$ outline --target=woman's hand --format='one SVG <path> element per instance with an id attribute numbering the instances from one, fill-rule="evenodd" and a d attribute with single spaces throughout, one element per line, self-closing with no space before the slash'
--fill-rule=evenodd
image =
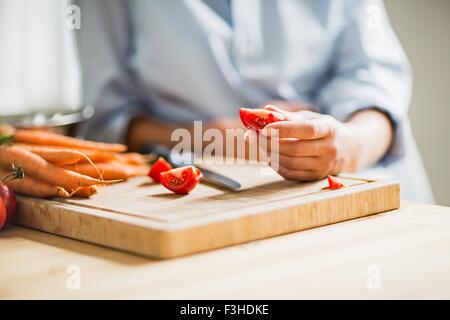
<path id="1" fill-rule="evenodd" d="M 392 137 L 392 129 L 389 121 L 385 115 L 375 110 L 365 110 L 358 114 L 347 123 L 343 123 L 328 115 L 324 115 L 308 111 L 287 112 L 275 107 L 269 106 L 265 109 L 285 113 L 290 121 L 272 123 L 265 127 L 261 134 L 268 137 L 267 146 L 271 147 L 271 129 L 278 129 L 278 135 L 277 140 L 279 144 L 279 151 L 278 163 L 273 163 L 273 155 L 270 165 L 276 169 L 280 175 L 287 179 L 292 180 L 306 181 L 317 180 L 325 177 L 329 174 L 337 174 L 341 172 L 353 172 L 362 167 L 376 162 L 383 156 L 390 144 Z"/>
<path id="2" fill-rule="evenodd" d="M 314 110 L 314 106 L 308 103 L 301 102 L 297 101 L 296 102 L 283 100 L 273 100 L 268 102 L 264 105 L 276 106 L 280 109 L 285 111 L 288 112 L 309 111 L 313 111 Z"/>

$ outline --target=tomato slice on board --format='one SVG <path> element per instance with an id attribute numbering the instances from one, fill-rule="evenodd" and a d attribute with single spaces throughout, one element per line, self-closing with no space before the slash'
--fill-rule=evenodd
<path id="1" fill-rule="evenodd" d="M 344 184 L 341 183 L 336 180 L 336 178 L 330 175 L 328 175 L 328 180 L 329 186 L 326 188 L 332 190 L 336 190 L 341 188 L 344 187 Z"/>
<path id="2" fill-rule="evenodd" d="M 5 206 L 2 199 L 0 197 L 0 229 L 1 231 L 6 224 L 7 214 Z"/>
<path id="3" fill-rule="evenodd" d="M 193 190 L 197 186 L 201 180 L 203 176 L 200 170 L 192 166 L 183 167 L 174 169 L 161 173 L 160 177 L 161 179 L 161 184 L 169 190 L 178 194 L 186 194 Z"/>
<path id="4" fill-rule="evenodd" d="M 160 182 L 160 173 L 165 172 L 173 169 L 171 165 L 164 158 L 160 157 L 159 157 L 155 163 L 152 166 L 148 174 L 148 176 L 152 178 L 155 182 Z"/>
<path id="5" fill-rule="evenodd" d="M 262 129 L 267 125 L 274 122 L 283 121 L 287 120 L 285 115 L 278 112 L 261 109 L 256 109 L 240 108 L 240 117 L 242 122 L 246 128 L 256 130 L 257 132 Z"/>

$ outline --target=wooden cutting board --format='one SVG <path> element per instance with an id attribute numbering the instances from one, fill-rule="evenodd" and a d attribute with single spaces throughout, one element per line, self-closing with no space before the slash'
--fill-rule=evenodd
<path id="1" fill-rule="evenodd" d="M 301 183 L 284 180 L 276 174 L 267 175 L 267 169 L 254 165 L 216 165 L 210 168 L 242 182 L 243 188 L 238 192 L 222 190 L 203 184 L 199 185 L 191 194 L 184 196 L 173 194 L 162 186 L 151 182 L 147 177 L 136 178 L 126 182 L 101 188 L 98 195 L 90 199 L 64 199 L 44 200 L 18 196 L 17 223 L 24 226 L 121 250 L 158 258 L 169 258 L 312 228 L 399 208 L 399 184 L 394 181 L 376 181 L 353 177 L 342 177 L 338 179 L 348 187 L 338 190 L 322 190 L 327 185 L 326 180 L 312 183 Z"/>

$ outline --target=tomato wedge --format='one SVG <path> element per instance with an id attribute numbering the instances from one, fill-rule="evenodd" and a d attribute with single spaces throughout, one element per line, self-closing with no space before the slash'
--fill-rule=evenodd
<path id="1" fill-rule="evenodd" d="M 283 121 L 287 120 L 285 115 L 278 112 L 261 109 L 256 109 L 240 108 L 240 117 L 242 122 L 246 128 L 254 130 L 258 132 L 262 129 L 267 125 L 274 122 Z"/>
<path id="2" fill-rule="evenodd" d="M 171 165 L 164 158 L 160 157 L 159 157 L 155 163 L 152 166 L 148 174 L 148 176 L 152 178 L 155 182 L 160 182 L 160 173 L 165 172 L 173 169 Z"/>
<path id="3" fill-rule="evenodd" d="M 203 176 L 200 170 L 192 166 L 183 167 L 174 169 L 161 173 L 160 178 L 162 185 L 171 191 L 178 194 L 186 194 L 193 190 L 197 186 L 201 180 Z"/>
<path id="4" fill-rule="evenodd" d="M 0 197 L 0 229 L 1 231 L 6 224 L 7 214 L 5 206 L 3 201 Z"/>
<path id="5" fill-rule="evenodd" d="M 344 184 L 341 183 L 336 180 L 336 178 L 330 175 L 328 175 L 328 180 L 329 186 L 326 188 L 332 190 L 336 190 L 341 188 L 344 187 Z"/>
<path id="6" fill-rule="evenodd" d="M 6 183 L 11 180 L 20 179 L 24 178 L 24 172 L 21 166 L 15 167 L 13 165 L 12 170 L 9 174 L 2 178 L 0 182 L 0 198 L 3 202 L 3 204 L 6 210 L 6 223 L 12 223 L 14 218 L 16 207 L 16 198 L 13 190 Z"/>

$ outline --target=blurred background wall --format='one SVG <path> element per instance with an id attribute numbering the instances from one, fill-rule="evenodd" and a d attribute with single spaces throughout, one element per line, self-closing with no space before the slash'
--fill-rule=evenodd
<path id="1" fill-rule="evenodd" d="M 67 2 L 62 0 L 0 0 L 0 116 L 17 115 L 38 111 L 69 111 L 78 109 L 80 104 L 80 76 L 74 49 L 74 40 L 70 31 L 65 25 Z"/>
<path id="2" fill-rule="evenodd" d="M 437 204 L 450 205 L 450 0 L 384 0 L 393 26 L 411 62 L 414 73 L 414 88 L 410 115 L 413 131 L 431 181 Z"/>

